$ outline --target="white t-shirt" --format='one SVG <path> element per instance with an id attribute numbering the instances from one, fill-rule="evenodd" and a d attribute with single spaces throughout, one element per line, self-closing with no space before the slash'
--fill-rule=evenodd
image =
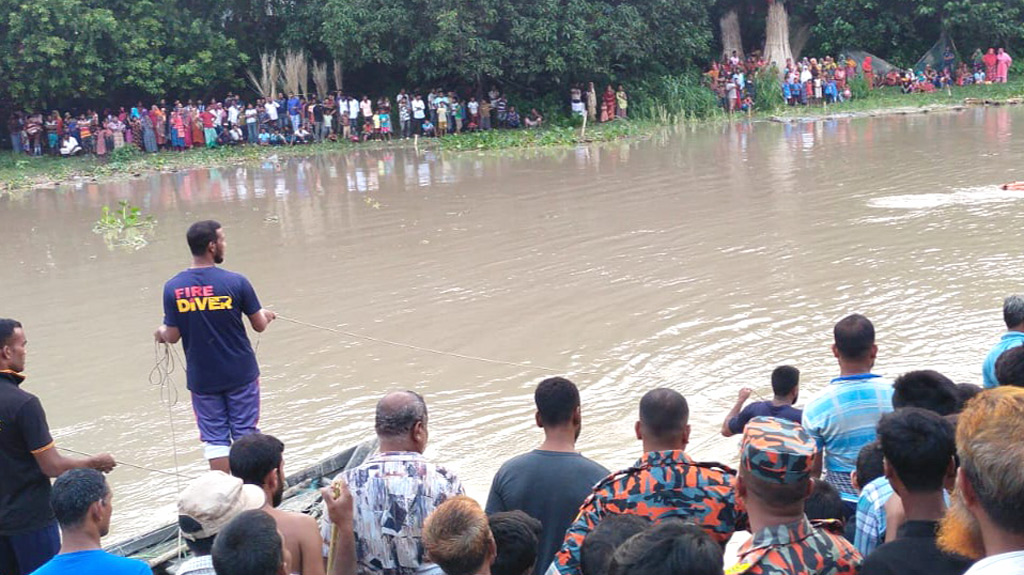
<path id="1" fill-rule="evenodd" d="M 240 111 L 238 107 L 233 104 L 228 110 L 228 119 L 229 123 L 234 124 L 238 124 L 239 111 Z"/>
<path id="2" fill-rule="evenodd" d="M 425 109 L 425 105 L 422 99 L 413 100 L 412 105 L 413 115 L 414 119 L 424 119 L 425 115 L 424 111 Z"/>
<path id="3" fill-rule="evenodd" d="M 373 115 L 372 103 L 368 99 L 360 103 L 360 109 L 364 117 L 369 117 Z"/>
<path id="4" fill-rule="evenodd" d="M 265 103 L 265 108 L 266 112 L 271 120 L 274 121 L 278 120 L 278 103 L 272 100 Z"/>
<path id="5" fill-rule="evenodd" d="M 467 104 L 467 107 L 471 115 L 476 115 L 478 111 L 479 107 L 479 103 L 475 101 L 472 101 Z"/>
<path id="6" fill-rule="evenodd" d="M 354 121 L 358 117 L 359 113 L 359 103 L 356 99 L 352 98 L 348 100 L 348 106 L 349 114 L 350 118 Z"/>
<path id="7" fill-rule="evenodd" d="M 258 117 L 258 113 L 255 108 L 248 108 L 245 112 L 245 118 L 247 123 L 253 123 L 257 122 Z"/>
<path id="8" fill-rule="evenodd" d="M 1019 551 L 1010 552 L 987 557 L 977 562 L 964 575 L 1024 575 L 1024 550 Z"/>

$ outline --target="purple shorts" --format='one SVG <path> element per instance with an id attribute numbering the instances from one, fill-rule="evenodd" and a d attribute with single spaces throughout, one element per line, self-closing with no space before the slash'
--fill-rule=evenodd
<path id="1" fill-rule="evenodd" d="M 212 459 L 229 456 L 231 442 L 245 435 L 259 432 L 257 427 L 260 413 L 260 398 L 259 379 L 253 382 L 221 393 L 209 394 L 191 393 L 192 404 L 200 434 L 200 439 L 205 443 L 205 458 Z"/>

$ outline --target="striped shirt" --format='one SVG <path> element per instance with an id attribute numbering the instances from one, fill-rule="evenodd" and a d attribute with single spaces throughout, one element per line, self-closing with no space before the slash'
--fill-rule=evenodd
<path id="1" fill-rule="evenodd" d="M 824 469 L 830 472 L 848 474 L 855 470 L 856 460 L 861 449 L 876 439 L 876 426 L 882 415 L 893 411 L 892 401 L 893 391 L 892 382 L 874 374 L 859 374 L 836 378 L 805 407 L 802 420 L 803 425 L 824 452 Z M 857 494 L 850 491 L 848 487 L 837 485 L 844 501 L 857 502 Z"/>
<path id="2" fill-rule="evenodd" d="M 995 367 L 996 362 L 1001 354 L 1012 348 L 1024 345 L 1024 333 L 1016 331 L 1009 331 L 1002 336 L 1000 340 L 992 349 L 986 357 L 982 370 L 984 387 L 987 389 L 998 387 L 999 384 L 996 378 Z"/>
<path id="3" fill-rule="evenodd" d="M 977 562 L 964 575 L 1024 575 L 1024 550 L 1000 554 L 988 557 Z"/>
<path id="4" fill-rule="evenodd" d="M 861 554 L 866 557 L 876 548 L 883 543 L 887 527 L 885 505 L 894 493 L 889 481 L 884 477 L 879 477 L 867 484 L 862 491 L 857 503 L 854 545 Z"/>

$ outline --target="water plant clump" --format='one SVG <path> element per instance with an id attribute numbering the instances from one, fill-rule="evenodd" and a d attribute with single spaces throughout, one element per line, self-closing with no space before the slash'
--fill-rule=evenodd
<path id="1" fill-rule="evenodd" d="M 157 222 L 151 215 L 143 215 L 141 208 L 133 205 L 128 200 L 120 200 L 117 208 L 112 209 L 108 206 L 103 206 L 100 217 L 94 225 L 93 231 L 103 236 L 105 242 L 110 249 L 119 248 L 140 249 L 148 244 L 147 234 L 154 228 Z"/>

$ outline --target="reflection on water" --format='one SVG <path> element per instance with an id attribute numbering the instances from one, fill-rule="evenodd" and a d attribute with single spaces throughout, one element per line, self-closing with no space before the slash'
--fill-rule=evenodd
<path id="1" fill-rule="evenodd" d="M 1003 295 L 1019 290 L 1020 193 L 997 191 L 996 184 L 1018 179 L 1023 144 L 1012 138 L 1014 124 L 1024 122 L 1022 111 L 1000 108 L 928 115 L 788 124 L 744 123 L 670 129 L 648 140 L 540 152 L 444 154 L 406 149 L 268 160 L 263 163 L 163 174 L 110 184 L 86 183 L 0 199 L 3 315 L 23 320 L 31 343 L 27 388 L 41 396 L 59 444 L 85 451 L 110 450 L 126 461 L 158 469 L 197 473 L 203 466 L 181 373 L 174 374 L 180 401 L 168 408 L 149 379 L 155 356 L 150 334 L 159 322 L 161 284 L 189 262 L 183 235 L 190 221 L 211 217 L 223 221 L 228 239 L 227 267 L 250 277 L 265 305 L 298 320 L 439 350 L 561 369 L 581 385 L 585 404 L 581 449 L 612 469 L 631 463 L 640 447 L 631 434 L 637 400 L 656 385 L 672 385 L 690 399 L 695 457 L 733 461 L 736 440 L 714 439 L 722 417 L 742 385 L 767 393 L 772 366 L 790 362 L 803 370 L 805 399 L 835 372 L 829 341 L 831 324 L 850 311 L 874 318 L 879 334 L 879 371 L 891 376 L 912 368 L 935 368 L 960 381 L 980 381 L 980 359 L 1001 332 L 999 306 Z M 290 472 L 372 433 L 372 406 L 385 390 L 414 387 L 426 395 L 431 411 L 431 456 L 448 464 L 481 500 L 500 461 L 541 439 L 531 418 L 533 387 L 546 371 L 434 355 L 279 322 L 255 339 L 263 371 L 264 409 L 261 428 L 284 439 Z M 122 467 L 110 477 L 118 495 L 114 539 L 172 519 L 178 482 L 159 474 Z M 102 206 L 125 199 L 159 220 L 144 250 L 112 249 L 91 230 Z"/>

